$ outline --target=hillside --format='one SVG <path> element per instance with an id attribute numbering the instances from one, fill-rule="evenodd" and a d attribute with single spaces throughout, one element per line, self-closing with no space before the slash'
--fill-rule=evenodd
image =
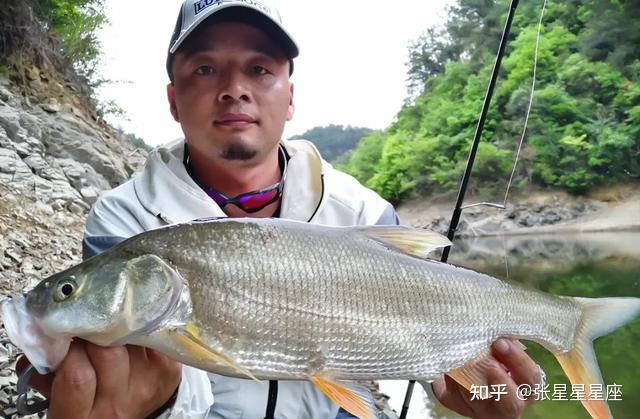
<path id="1" fill-rule="evenodd" d="M 45 30 L 42 22 L 30 7 L 31 2 L 15 1 L 0 7 L 0 194 L 0 300 L 80 261 L 83 225 L 90 206 L 102 192 L 121 184 L 140 168 L 147 153 L 135 147 L 130 140 L 103 122 L 96 103 L 92 98 L 89 80 L 75 64 L 65 52 L 70 50 L 61 48 L 61 39 L 53 32 Z M 15 377 L 12 372 L 16 351 L 8 341 L 0 324 L 0 417 L 11 417 L 15 412 L 13 396 L 15 389 Z M 33 4 L 45 4 L 39 0 Z"/>
<path id="2" fill-rule="evenodd" d="M 523 129 L 532 87 L 535 57 L 537 61 L 533 106 L 513 184 L 516 189 L 532 187 L 551 188 L 579 195 L 601 186 L 638 181 L 640 176 L 640 32 L 636 29 L 640 13 L 638 2 L 588 0 L 549 3 L 540 27 L 541 3 L 520 1 L 470 183 L 470 191 L 490 200 L 504 193 Z M 447 23 L 441 28 L 432 28 L 410 46 L 408 72 L 410 95 L 391 126 L 382 133 L 374 133 L 364 138 L 352 155 L 345 169 L 395 204 L 416 197 L 455 191 L 464 169 L 509 4 L 507 0 L 486 1 L 458 0 L 449 11 Z"/>

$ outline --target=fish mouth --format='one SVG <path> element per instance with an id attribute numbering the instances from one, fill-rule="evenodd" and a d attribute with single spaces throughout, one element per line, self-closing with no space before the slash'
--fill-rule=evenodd
<path id="1" fill-rule="evenodd" d="M 4 325 L 11 342 L 23 351 L 27 358 L 40 374 L 47 374 L 55 370 L 67 355 L 72 338 L 65 336 L 54 337 L 47 335 L 40 326 L 39 319 L 27 310 L 25 295 L 17 294 L 1 303 Z"/>

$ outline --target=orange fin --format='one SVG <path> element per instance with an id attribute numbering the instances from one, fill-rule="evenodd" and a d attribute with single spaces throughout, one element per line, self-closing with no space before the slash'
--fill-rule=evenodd
<path id="1" fill-rule="evenodd" d="M 486 373 L 487 369 L 493 368 L 496 362 L 491 355 L 490 351 L 487 351 L 474 359 L 459 367 L 447 373 L 452 378 L 458 383 L 469 391 L 471 391 L 473 386 L 488 386 L 489 384 L 486 379 L 487 374 Z"/>
<path id="2" fill-rule="evenodd" d="M 189 324 L 187 326 L 170 329 L 168 332 L 169 336 L 192 355 L 198 359 L 211 361 L 224 364 L 232 368 L 254 380 L 259 381 L 249 370 L 237 363 L 237 361 L 228 355 L 215 351 L 204 343 L 201 339 L 199 330 L 195 324 Z"/>
<path id="3" fill-rule="evenodd" d="M 361 419 L 374 419 L 376 416 L 373 398 L 367 390 L 354 384 L 348 383 L 340 383 L 334 380 L 325 374 L 317 374 L 309 376 L 309 380 L 323 393 L 332 401 L 351 414 Z"/>
<path id="4" fill-rule="evenodd" d="M 562 368 L 572 384 L 584 384 L 587 394 L 592 384 L 603 384 L 603 380 L 599 369 L 594 351 L 590 341 L 583 345 L 579 343 L 571 350 L 565 353 L 554 353 Z M 583 397 L 581 401 L 585 408 L 593 418 L 600 419 L 611 419 L 612 415 L 605 400 L 589 400 L 589 397 Z"/>
<path id="5" fill-rule="evenodd" d="M 554 354 L 572 384 L 584 384 L 586 389 L 594 383 L 604 386 L 603 379 L 597 361 L 592 342 L 596 338 L 607 334 L 640 315 L 640 299 L 620 297 L 616 298 L 593 298 L 565 297 L 578 304 L 582 311 L 582 319 L 576 330 L 574 346 L 568 351 Z M 592 417 L 598 419 L 611 419 L 612 415 L 606 401 L 602 400 L 591 400 L 587 397 L 582 399 L 582 404 Z"/>

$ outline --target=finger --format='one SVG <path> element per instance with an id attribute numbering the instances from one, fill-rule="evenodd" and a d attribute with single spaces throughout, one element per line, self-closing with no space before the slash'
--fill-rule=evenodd
<path id="1" fill-rule="evenodd" d="M 102 347 L 89 343 L 86 344 L 88 357 L 96 372 L 97 381 L 96 398 L 96 402 L 103 400 L 124 400 L 129 390 L 129 375 L 130 363 L 128 353 L 126 347 Z"/>
<path id="2" fill-rule="evenodd" d="M 540 366 L 528 356 L 519 343 L 505 339 L 500 339 L 493 344 L 492 349 L 493 354 L 496 359 L 506 366 L 514 382 L 518 385 L 525 384 L 529 385 L 533 388 L 536 384 L 540 384 L 542 379 Z"/>
<path id="3" fill-rule="evenodd" d="M 490 387 L 493 398 L 491 400 L 491 413 L 486 417 L 515 418 L 519 418 L 526 405 L 525 401 L 521 400 L 518 396 L 518 386 L 503 368 L 496 367 L 487 371 L 487 381 Z"/>
<path id="4" fill-rule="evenodd" d="M 148 352 L 152 351 L 144 347 L 132 345 L 127 345 L 126 347 L 129 353 L 130 361 L 131 366 L 135 364 L 141 363 L 145 364 L 149 362 Z"/>
<path id="5" fill-rule="evenodd" d="M 129 353 L 130 361 L 129 386 L 131 388 L 137 388 L 140 384 L 142 382 L 157 378 L 155 377 L 150 377 L 150 374 L 156 371 L 156 364 L 153 358 L 149 356 L 149 352 L 153 352 L 143 347 L 131 345 L 127 345 L 126 347 Z"/>
<path id="6" fill-rule="evenodd" d="M 49 397 L 54 376 L 53 374 L 41 375 L 35 371 L 34 372 L 28 383 L 29 387 L 33 388 L 42 394 L 46 397 Z M 25 356 L 21 356 L 18 360 L 16 364 L 16 373 L 19 377 L 27 367 L 31 365 L 27 358 Z"/>
<path id="7" fill-rule="evenodd" d="M 68 354 L 56 371 L 51 390 L 50 406 L 48 413 L 49 419 L 66 418 L 85 418 L 89 416 L 94 402 L 96 387 L 96 375 L 85 349 L 84 342 L 76 341 L 71 344 Z"/>
<path id="8" fill-rule="evenodd" d="M 444 406 L 464 416 L 470 417 L 474 416 L 474 412 L 469 405 L 470 396 L 467 391 L 450 377 L 445 374 L 437 379 L 432 384 L 432 388 L 435 396 Z"/>
<path id="9" fill-rule="evenodd" d="M 179 384 L 181 377 L 181 364 L 172 360 L 165 355 L 147 348 L 132 346 L 126 346 L 129 352 L 131 369 L 129 380 L 129 384 L 132 394 L 135 393 L 135 398 L 142 412 L 147 416 L 161 407 L 167 404 L 171 397 L 175 392 Z"/>
<path id="10" fill-rule="evenodd" d="M 147 348 L 145 348 L 145 353 L 147 357 L 149 364 L 154 366 L 157 371 L 162 371 L 163 375 L 172 377 L 181 376 L 182 364 L 172 359 L 166 355 L 160 352 Z"/>

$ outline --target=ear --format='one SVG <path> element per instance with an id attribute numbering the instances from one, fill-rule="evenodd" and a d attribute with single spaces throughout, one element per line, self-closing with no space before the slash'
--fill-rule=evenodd
<path id="1" fill-rule="evenodd" d="M 286 121 L 290 121 L 293 117 L 295 109 L 294 100 L 293 102 L 294 92 L 294 87 L 293 83 L 290 83 L 290 90 L 289 88 L 290 97 L 289 104 L 286 117 Z"/>
<path id="2" fill-rule="evenodd" d="M 167 96 L 170 108 L 170 111 L 173 117 L 176 122 L 180 122 L 180 120 L 176 104 L 175 97 L 175 87 L 173 83 L 171 83 L 167 85 Z"/>

